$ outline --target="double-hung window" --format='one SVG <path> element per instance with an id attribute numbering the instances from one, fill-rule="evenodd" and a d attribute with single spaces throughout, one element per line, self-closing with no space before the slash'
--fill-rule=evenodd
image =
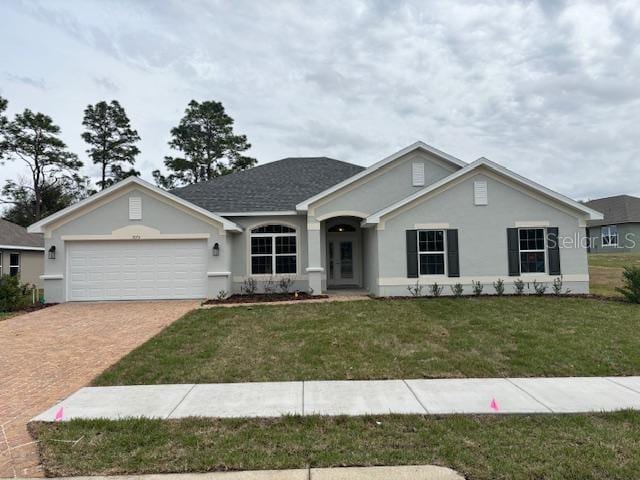
<path id="1" fill-rule="evenodd" d="M 418 233 L 418 248 L 419 270 L 420 275 L 445 275 L 445 249 L 444 230 L 420 230 Z"/>
<path id="2" fill-rule="evenodd" d="M 618 236 L 617 225 L 606 226 L 602 227 L 601 233 L 602 237 L 602 246 L 617 247 L 618 245 Z"/>
<path id="3" fill-rule="evenodd" d="M 20 254 L 15 253 L 11 253 L 10 256 L 9 274 L 12 276 L 18 276 L 20 272 Z"/>
<path id="4" fill-rule="evenodd" d="M 519 236 L 520 264 L 520 271 L 523 273 L 544 273 L 546 269 L 545 232 L 545 228 L 536 228 L 532 229 L 519 229 Z"/>
<path id="5" fill-rule="evenodd" d="M 266 225 L 252 229 L 250 240 L 251 244 L 250 248 L 251 272 L 252 275 L 296 274 L 297 270 L 297 245 L 296 232 L 294 228 L 288 226 L 275 224 L 273 225 Z"/>

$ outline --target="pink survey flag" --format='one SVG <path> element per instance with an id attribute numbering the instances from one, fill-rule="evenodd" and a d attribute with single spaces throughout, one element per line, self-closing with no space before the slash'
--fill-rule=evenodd
<path id="1" fill-rule="evenodd" d="M 55 421 L 61 421 L 63 417 L 63 407 L 60 407 L 55 414 Z"/>
<path id="2" fill-rule="evenodd" d="M 499 407 L 497 401 L 493 398 L 490 404 L 490 408 L 495 411 L 499 411 Z"/>

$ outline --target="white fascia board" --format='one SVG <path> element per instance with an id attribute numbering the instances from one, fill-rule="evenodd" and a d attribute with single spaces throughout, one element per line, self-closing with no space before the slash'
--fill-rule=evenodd
<path id="1" fill-rule="evenodd" d="M 17 245 L 0 245 L 0 250 L 15 250 L 36 251 L 45 251 L 44 247 L 21 246 Z"/>
<path id="2" fill-rule="evenodd" d="M 463 161 L 431 146 L 421 141 L 419 141 L 381 160 L 362 171 L 300 203 L 296 206 L 296 210 L 302 212 L 307 211 L 310 205 L 316 201 L 339 190 L 352 183 L 368 175 L 399 158 L 416 150 L 422 149 L 459 167 L 463 168 L 468 165 Z"/>
<path id="3" fill-rule="evenodd" d="M 363 222 L 363 226 L 378 224 L 382 217 L 415 200 L 420 198 L 457 179 L 467 174 L 481 166 L 484 166 L 498 173 L 519 183 L 523 184 L 531 189 L 540 193 L 572 208 L 588 215 L 590 220 L 599 219 L 603 218 L 602 214 L 580 203 L 540 185 L 522 176 L 517 174 L 486 158 L 482 157 L 458 171 L 411 195 L 402 200 L 371 215 Z"/>
<path id="4" fill-rule="evenodd" d="M 284 216 L 299 215 L 300 213 L 294 210 L 289 210 L 285 211 L 262 211 L 240 212 L 216 212 L 216 214 L 222 217 L 234 217 L 264 216 Z"/>
<path id="5" fill-rule="evenodd" d="M 242 228 L 229 220 L 219 216 L 194 204 L 161 189 L 137 177 L 132 176 L 85 199 L 53 214 L 29 226 L 27 230 L 30 233 L 43 233 L 43 227 L 67 215 L 115 192 L 131 184 L 134 184 L 167 198 L 174 202 L 201 214 L 222 224 L 225 231 L 241 232 Z"/>

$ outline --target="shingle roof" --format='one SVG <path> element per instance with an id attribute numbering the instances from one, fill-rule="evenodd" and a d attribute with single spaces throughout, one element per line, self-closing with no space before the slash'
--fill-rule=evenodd
<path id="1" fill-rule="evenodd" d="M 10 246 L 33 247 L 44 247 L 43 234 L 34 234 L 28 233 L 26 229 L 21 226 L 0 218 L 0 245 Z"/>
<path id="2" fill-rule="evenodd" d="M 170 192 L 180 197 L 212 212 L 219 213 L 264 211 L 294 211 L 297 204 L 363 170 L 364 167 L 325 157 L 309 157 L 295 158 L 291 157 L 257 166 L 251 169 L 219 177 L 207 182 L 203 182 L 176 189 Z"/>
<path id="3" fill-rule="evenodd" d="M 584 203 L 589 207 L 594 209 L 604 214 L 604 220 L 599 220 L 589 221 L 587 225 L 592 226 L 618 224 L 625 223 L 640 222 L 640 198 L 627 195 L 614 196 L 594 200 Z"/>

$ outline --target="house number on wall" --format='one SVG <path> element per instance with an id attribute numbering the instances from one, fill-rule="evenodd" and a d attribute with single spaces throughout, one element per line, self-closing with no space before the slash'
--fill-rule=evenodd
<path id="1" fill-rule="evenodd" d="M 139 234 L 134 234 L 133 236 L 132 234 L 132 239 L 136 240 L 140 240 L 141 239 L 141 235 Z"/>

